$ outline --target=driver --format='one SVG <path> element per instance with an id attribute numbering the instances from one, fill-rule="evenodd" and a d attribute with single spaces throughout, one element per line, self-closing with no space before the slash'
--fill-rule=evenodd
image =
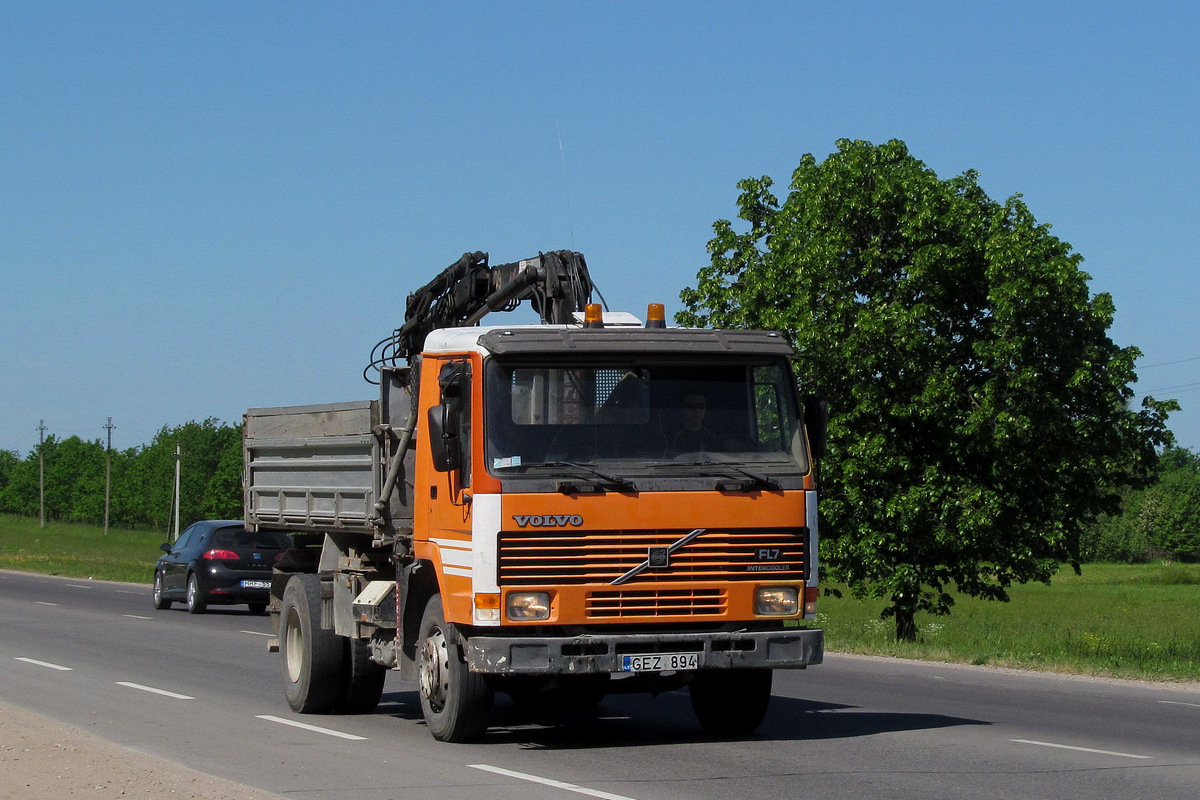
<path id="1" fill-rule="evenodd" d="M 681 426 L 670 439 L 670 451 L 674 454 L 693 452 L 700 452 L 717 449 L 720 438 L 704 426 L 707 409 L 706 397 L 700 393 L 691 393 L 683 397 L 679 414 Z"/>

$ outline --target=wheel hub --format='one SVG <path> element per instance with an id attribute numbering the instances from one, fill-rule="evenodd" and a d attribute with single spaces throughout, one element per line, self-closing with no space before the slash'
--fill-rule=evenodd
<path id="1" fill-rule="evenodd" d="M 420 692 L 434 710 L 439 712 L 444 708 L 449 688 L 449 673 L 448 650 L 443 632 L 436 628 L 427 636 L 422 645 L 422 655 L 419 676 Z"/>
<path id="2" fill-rule="evenodd" d="M 303 638 L 303 633 L 300 627 L 296 612 L 293 608 L 286 619 L 285 637 L 286 659 L 286 666 L 289 680 L 294 684 L 300 680 L 302 669 L 303 649 L 304 645 Z"/>

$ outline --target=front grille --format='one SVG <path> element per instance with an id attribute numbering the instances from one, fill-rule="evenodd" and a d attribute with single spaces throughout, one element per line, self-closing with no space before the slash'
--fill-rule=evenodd
<path id="1" fill-rule="evenodd" d="M 587 595 L 585 606 L 588 618 L 606 618 L 664 616 L 692 616 L 724 614 L 727 608 L 727 595 L 724 590 L 714 589 L 692 590 L 606 590 L 591 592 Z"/>
<path id="2" fill-rule="evenodd" d="M 651 531 L 575 531 L 553 534 L 546 532 L 502 532 L 499 541 L 499 582 L 501 586 L 608 584 L 647 561 L 651 548 L 668 548 L 691 532 L 686 530 L 659 530 Z M 805 579 L 807 527 L 718 530 L 708 530 L 670 554 L 667 568 L 645 569 L 622 585 L 626 590 L 646 583 L 737 581 L 762 580 L 801 581 Z"/>

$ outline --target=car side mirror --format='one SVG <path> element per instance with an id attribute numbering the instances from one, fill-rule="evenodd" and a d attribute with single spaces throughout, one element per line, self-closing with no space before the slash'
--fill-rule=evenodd
<path id="1" fill-rule="evenodd" d="M 164 543 L 160 545 L 160 550 L 167 553 L 170 553 L 172 549 L 171 545 L 168 543 Z"/>

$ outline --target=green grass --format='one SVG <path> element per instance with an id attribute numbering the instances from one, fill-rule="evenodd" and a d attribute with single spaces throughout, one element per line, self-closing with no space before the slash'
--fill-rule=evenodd
<path id="1" fill-rule="evenodd" d="M 64 576 L 147 584 L 153 581 L 153 566 L 161 552 L 158 546 L 169 538 L 164 533 L 113 529 L 105 536 L 102 527 L 48 522 L 44 528 L 39 527 L 39 520 L 9 515 L 0 515 L 0 568 Z"/>
<path id="2" fill-rule="evenodd" d="M 1009 604 L 959 597 L 949 617 L 918 615 L 919 642 L 896 643 L 893 622 L 878 619 L 884 603 L 821 597 L 818 623 L 825 629 L 827 650 L 1149 680 L 1200 681 L 1200 565 L 1162 564 L 1088 564 L 1080 577 L 1067 567 L 1049 585 L 1035 584 L 1013 587 Z"/>
<path id="3" fill-rule="evenodd" d="M 1084 566 L 1082 577 L 1065 568 L 1049 587 L 1039 584 L 1013 587 L 1010 604 L 990 603 L 960 596 L 949 617 L 919 616 L 920 636 L 918 643 L 895 643 L 893 622 L 878 619 L 884 602 L 822 597 L 818 603 L 818 624 L 826 630 L 826 648 L 832 652 L 847 652 L 1151 680 L 1200 681 L 1200 565 L 1170 564 L 1129 565 L 1093 564 Z M 95 526 L 51 523 L 40 529 L 37 520 L 0 514 L 0 567 L 41 573 L 149 584 L 165 533 L 110 529 L 108 537 Z"/>

